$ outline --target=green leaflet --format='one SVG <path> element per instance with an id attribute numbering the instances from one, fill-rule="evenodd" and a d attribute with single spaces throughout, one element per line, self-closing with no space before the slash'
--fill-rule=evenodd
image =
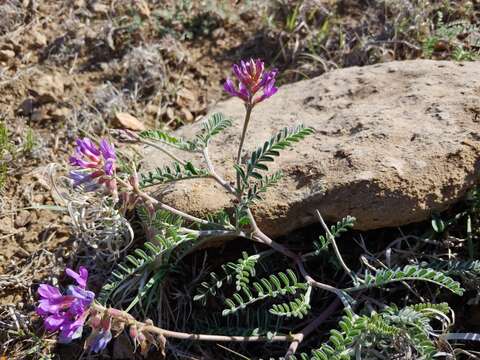
<path id="1" fill-rule="evenodd" d="M 190 179 L 210 176 L 207 170 L 196 168 L 190 161 L 183 165 L 177 162 L 173 162 L 170 166 L 166 166 L 162 168 L 157 168 L 153 170 L 146 173 L 141 174 L 140 179 L 140 185 L 143 189 L 143 187 L 151 186 L 169 182 Z"/>
<path id="2" fill-rule="evenodd" d="M 266 163 L 274 161 L 274 157 L 280 156 L 280 150 L 283 150 L 297 142 L 303 139 L 308 135 L 313 133 L 313 129 L 300 125 L 293 128 L 285 128 L 280 131 L 274 136 L 251 154 L 250 158 L 245 166 L 235 166 L 238 175 L 242 181 L 243 187 L 248 187 L 250 178 L 261 180 L 263 177 L 259 171 L 269 171 Z"/>
<path id="3" fill-rule="evenodd" d="M 228 127 L 232 125 L 232 121 L 228 119 L 221 113 L 214 113 L 204 122 L 201 133 L 196 136 L 196 142 L 201 143 L 203 147 L 207 146 L 212 138 L 217 135 Z"/>

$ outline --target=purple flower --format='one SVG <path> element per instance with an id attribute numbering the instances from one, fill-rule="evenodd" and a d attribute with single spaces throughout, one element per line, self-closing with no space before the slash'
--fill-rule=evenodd
<path id="1" fill-rule="evenodd" d="M 66 274 L 71 277 L 77 282 L 76 286 L 70 285 L 65 295 L 62 295 L 61 291 L 56 287 L 46 284 L 41 284 L 37 292 L 40 297 L 39 304 L 37 308 L 37 314 L 43 318 L 46 330 L 51 332 L 60 331 L 59 343 L 68 343 L 82 336 L 83 328 L 85 321 L 89 314 L 89 309 L 93 301 L 95 296 L 93 292 L 86 290 L 86 286 L 88 277 L 88 272 L 86 268 L 80 267 L 78 273 L 70 269 L 66 268 Z"/>
<path id="2" fill-rule="evenodd" d="M 88 174 L 91 179 L 105 175 L 110 176 L 114 175 L 116 157 L 114 147 L 106 139 L 102 139 L 98 148 L 89 138 L 83 138 L 76 141 L 77 145 L 75 149 L 75 154 L 69 158 L 70 164 L 84 170 L 90 170 L 84 174 Z M 85 181 L 85 176 L 80 176 L 81 172 L 76 171 L 74 176 L 72 177 L 74 181 L 78 182 Z"/>
<path id="3" fill-rule="evenodd" d="M 69 176 L 74 181 L 74 186 L 85 185 L 87 191 L 92 191 L 97 189 L 99 184 L 104 184 L 111 193 L 115 194 L 117 189 L 116 182 L 114 178 L 116 167 L 116 156 L 114 147 L 106 139 L 102 139 L 97 147 L 88 137 L 81 139 L 77 139 L 76 143 L 75 154 L 69 158 L 70 164 L 78 168 L 70 172 Z"/>
<path id="4" fill-rule="evenodd" d="M 112 338 L 112 334 L 110 330 L 105 331 L 101 330 L 103 331 L 98 332 L 93 339 L 92 339 L 89 347 L 93 352 L 98 353 L 104 350 Z"/>
<path id="5" fill-rule="evenodd" d="M 248 106 L 253 106 L 262 101 L 275 94 L 278 90 L 275 86 L 275 79 L 277 74 L 277 70 L 265 71 L 264 62 L 259 59 L 255 60 L 251 59 L 248 61 L 241 61 L 240 64 L 235 64 L 231 67 L 233 72 L 238 81 L 238 87 L 229 77 L 224 84 L 224 90 L 231 95 L 242 99 Z M 263 92 L 260 96 L 255 96 L 260 90 Z"/>

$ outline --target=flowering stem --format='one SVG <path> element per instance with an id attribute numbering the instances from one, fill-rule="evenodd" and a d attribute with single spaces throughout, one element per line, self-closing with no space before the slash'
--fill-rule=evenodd
<path id="1" fill-rule="evenodd" d="M 243 128 L 239 146 L 237 156 L 236 164 L 240 166 L 241 160 L 241 156 L 247 129 L 250 119 L 251 114 L 253 107 L 253 105 L 249 103 L 245 103 L 246 111 Z M 237 179 L 237 182 L 239 186 L 239 179 Z"/>
<path id="2" fill-rule="evenodd" d="M 206 225 L 212 225 L 209 221 L 193 216 L 174 208 L 159 201 L 141 190 L 140 190 L 138 186 L 133 186 L 120 178 L 117 178 L 118 183 L 124 186 L 132 191 L 145 201 L 147 203 L 152 205 L 157 206 L 174 214 L 184 218 L 191 221 Z"/>
<path id="3" fill-rule="evenodd" d="M 111 308 L 108 308 L 96 303 L 92 305 L 92 309 L 102 314 L 106 312 L 111 316 L 121 321 L 127 326 L 134 326 L 142 331 L 167 337 L 179 339 L 199 341 L 239 342 L 267 342 L 271 341 L 282 342 L 292 341 L 293 336 L 289 335 L 279 335 L 271 337 L 263 336 L 225 336 L 221 335 L 199 334 L 186 333 L 167 330 L 148 324 L 137 321 L 134 317 L 126 312 Z"/>

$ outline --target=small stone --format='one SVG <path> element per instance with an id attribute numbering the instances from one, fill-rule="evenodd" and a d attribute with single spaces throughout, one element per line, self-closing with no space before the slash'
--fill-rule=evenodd
<path id="1" fill-rule="evenodd" d="M 35 194 L 33 198 L 33 202 L 37 204 L 43 204 L 45 200 L 45 196 L 42 194 Z"/>
<path id="2" fill-rule="evenodd" d="M 57 108 L 53 110 L 50 114 L 51 118 L 58 121 L 64 121 L 69 117 L 71 113 L 70 109 L 63 107 L 61 108 Z"/>
<path id="3" fill-rule="evenodd" d="M 190 123 L 191 122 L 194 120 L 194 117 L 192 113 L 186 108 L 182 108 L 181 111 L 185 119 L 185 121 Z"/>
<path id="4" fill-rule="evenodd" d="M 33 122 L 41 122 L 39 121 L 47 120 L 49 117 L 46 112 L 44 108 L 39 108 L 41 109 L 36 109 L 31 113 L 30 118 Z"/>
<path id="5" fill-rule="evenodd" d="M 11 217 L 7 216 L 6 217 L 0 218 L 0 233 L 5 234 L 11 234 L 15 232 L 13 225 L 14 222 Z"/>
<path id="6" fill-rule="evenodd" d="M 226 34 L 226 32 L 224 28 L 221 27 L 214 30 L 213 29 L 212 36 L 213 38 L 218 40 L 219 39 L 224 38 Z"/>
<path id="7" fill-rule="evenodd" d="M 146 106 L 145 111 L 147 114 L 152 115 L 156 115 L 159 109 L 160 108 L 156 105 L 150 104 Z"/>
<path id="8" fill-rule="evenodd" d="M 87 41 L 92 41 L 98 38 L 98 34 L 92 29 L 88 27 L 86 28 L 85 29 L 84 36 Z"/>
<path id="9" fill-rule="evenodd" d="M 0 61 L 7 61 L 15 57 L 15 52 L 11 50 L 0 50 Z"/>
<path id="10" fill-rule="evenodd" d="M 249 22 L 256 18 L 257 17 L 257 13 L 253 10 L 248 10 L 246 11 L 242 11 L 244 12 L 240 13 L 240 19 L 245 22 Z"/>
<path id="11" fill-rule="evenodd" d="M 29 99 L 25 99 L 20 105 L 17 110 L 17 112 L 24 116 L 30 116 L 33 112 L 35 105 L 35 100 L 31 98 L 27 98 Z"/>
<path id="12" fill-rule="evenodd" d="M 103 15 L 108 14 L 109 10 L 109 6 L 104 4 L 98 3 L 96 3 L 92 5 L 92 11 L 97 14 L 101 14 Z"/>
<path id="13" fill-rule="evenodd" d="M 181 88 L 177 93 L 177 104 L 184 107 L 189 107 L 193 105 L 196 101 L 196 97 L 194 93 L 188 89 L 184 88 Z"/>
<path id="14" fill-rule="evenodd" d="M 33 39 L 33 46 L 41 48 L 47 45 L 47 37 L 43 34 L 39 32 L 35 31 L 32 33 Z"/>
<path id="15" fill-rule="evenodd" d="M 29 211 L 25 210 L 21 210 L 17 215 L 15 218 L 14 223 L 14 224 L 16 228 L 20 228 L 24 227 L 31 222 L 31 215 Z"/>
<path id="16" fill-rule="evenodd" d="M 146 129 L 145 125 L 141 122 L 135 117 L 128 113 L 120 112 L 119 112 L 115 114 L 115 116 L 114 121 L 116 126 L 127 129 L 135 131 L 142 131 Z"/>
<path id="17" fill-rule="evenodd" d="M 174 110 L 170 107 L 167 107 L 166 114 L 169 120 L 174 120 L 175 118 Z"/>
<path id="18" fill-rule="evenodd" d="M 63 77 L 58 74 L 50 75 L 46 74 L 37 79 L 32 90 L 38 95 L 38 101 L 42 104 L 55 101 L 63 95 L 65 82 Z"/>
<path id="19" fill-rule="evenodd" d="M 4 43 L 0 45 L 0 50 L 14 50 L 14 47 L 12 43 Z"/>
<path id="20" fill-rule="evenodd" d="M 78 9 L 81 8 L 85 7 L 86 5 L 86 1 L 84 0 L 74 0 L 73 3 L 74 8 Z"/>
<path id="21" fill-rule="evenodd" d="M 135 2 L 139 13 L 141 17 L 145 18 L 149 18 L 151 14 L 150 10 L 147 3 L 145 1 L 141 0 L 138 0 Z"/>

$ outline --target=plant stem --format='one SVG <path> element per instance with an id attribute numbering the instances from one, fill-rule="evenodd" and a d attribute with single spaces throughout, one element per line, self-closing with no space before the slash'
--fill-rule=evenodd
<path id="1" fill-rule="evenodd" d="M 350 268 L 345 263 L 336 243 L 335 238 L 324 221 L 319 211 L 317 210 L 316 209 L 316 214 L 330 241 L 334 250 L 336 256 L 340 264 L 346 273 L 351 277 L 355 284 L 357 282 L 357 278 Z"/>
<path id="2" fill-rule="evenodd" d="M 349 306 L 345 299 L 345 297 L 341 290 L 337 288 L 330 285 L 319 282 L 314 279 L 310 276 L 306 270 L 301 257 L 285 247 L 269 238 L 269 237 L 260 230 L 256 222 L 250 209 L 247 209 L 247 214 L 250 220 L 251 224 L 253 228 L 253 239 L 270 247 L 275 250 L 292 259 L 302 275 L 310 286 L 319 288 L 323 290 L 331 292 L 337 295 L 344 304 L 345 306 Z"/>
<path id="3" fill-rule="evenodd" d="M 241 156 L 243 148 L 245 138 L 253 106 L 252 104 L 247 103 L 245 104 L 246 110 L 246 111 L 243 128 L 239 146 L 237 154 L 236 165 L 239 166 L 241 165 Z M 243 189 L 241 185 L 241 180 L 240 175 L 237 171 L 237 187 L 238 193 L 237 195 L 239 199 L 240 200 L 242 196 Z"/>
<path id="4" fill-rule="evenodd" d="M 148 140 L 143 139 L 139 137 L 136 138 L 141 142 L 145 144 L 153 147 L 159 150 L 171 158 L 175 161 L 179 163 L 183 166 L 187 165 L 186 164 L 186 162 L 179 158 L 171 152 L 163 147 L 155 143 Z"/>
<path id="5" fill-rule="evenodd" d="M 251 104 L 245 103 L 246 111 L 243 128 L 237 155 L 236 165 L 240 165 L 241 159 L 241 155 L 247 130 L 247 129 L 250 119 L 251 114 L 253 107 Z"/>
<path id="6" fill-rule="evenodd" d="M 295 354 L 299 345 L 304 339 L 306 337 L 316 329 L 333 313 L 338 309 L 341 303 L 337 297 L 322 313 L 298 333 L 294 335 L 294 340 L 290 345 L 285 356 L 285 359 L 289 359 L 289 357 Z"/>
<path id="7" fill-rule="evenodd" d="M 117 182 L 131 190 L 141 198 L 147 203 L 157 206 L 174 214 L 184 218 L 188 220 L 202 224 L 207 225 L 211 224 L 209 221 L 195 217 L 172 207 L 161 202 L 139 189 L 138 184 L 134 186 L 117 177 Z"/>
<path id="8" fill-rule="evenodd" d="M 160 335 L 166 337 L 188 340 L 199 341 L 239 342 L 271 342 L 269 341 L 284 342 L 291 341 L 294 336 L 288 335 L 282 335 L 274 336 L 270 338 L 266 336 L 228 336 L 220 335 L 200 334 L 179 332 L 167 330 L 148 324 L 138 321 L 131 315 L 124 311 L 111 308 L 107 308 L 99 304 L 95 303 L 92 307 L 92 309 L 100 313 L 107 313 L 115 319 L 125 324 L 126 327 L 133 325 L 143 332 Z"/>

